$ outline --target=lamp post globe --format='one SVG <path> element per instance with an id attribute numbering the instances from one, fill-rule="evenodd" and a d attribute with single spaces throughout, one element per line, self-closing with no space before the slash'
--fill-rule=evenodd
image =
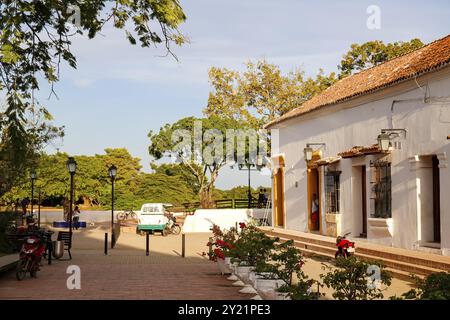
<path id="1" fill-rule="evenodd" d="M 35 171 L 36 170 L 31 170 L 30 173 L 30 178 L 32 181 L 37 179 L 37 175 Z"/>
<path id="2" fill-rule="evenodd" d="M 108 172 L 110 178 L 113 179 L 116 177 L 117 173 L 117 167 L 114 165 L 113 165 L 109 167 Z"/>
<path id="3" fill-rule="evenodd" d="M 70 156 L 66 162 L 66 167 L 68 171 L 70 174 L 74 174 L 75 173 L 77 168 L 77 164 L 74 158 Z"/>

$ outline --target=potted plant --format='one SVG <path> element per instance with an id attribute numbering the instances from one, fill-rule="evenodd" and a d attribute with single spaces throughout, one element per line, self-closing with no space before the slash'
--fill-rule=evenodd
<path id="1" fill-rule="evenodd" d="M 327 266 L 322 267 L 331 271 L 321 275 L 324 284 L 328 287 L 334 290 L 332 297 L 338 300 L 366 300 L 381 299 L 384 297 L 383 292 L 391 283 L 392 276 L 385 268 L 381 262 L 377 261 L 362 261 L 353 256 L 349 258 L 338 258 L 336 261 L 336 269 L 333 270 L 331 267 Z"/>
<path id="2" fill-rule="evenodd" d="M 236 274 L 245 282 L 249 282 L 249 277 L 250 273 L 258 264 L 266 261 L 274 247 L 274 245 L 277 239 L 272 239 L 259 230 L 254 226 L 248 226 L 243 223 L 240 223 L 241 232 L 240 232 L 239 236 L 234 244 L 235 247 L 229 252 L 232 256 L 231 262 L 239 261 L 239 264 L 236 268 Z"/>
<path id="3" fill-rule="evenodd" d="M 285 285 L 279 288 L 276 293 L 276 300 L 316 300 L 325 294 L 321 294 L 318 290 L 317 292 L 313 291 L 313 287 L 316 285 L 320 286 L 320 283 L 315 280 L 311 279 L 303 278 L 299 278 L 295 285 Z"/>
<path id="4" fill-rule="evenodd" d="M 416 276 L 412 276 L 413 279 L 416 285 L 416 287 L 405 293 L 400 297 L 393 296 L 389 299 L 396 300 L 401 300 L 405 299 L 412 300 L 450 300 L 450 272 L 439 272 L 428 275 L 424 280 Z"/>
<path id="5" fill-rule="evenodd" d="M 219 270 L 221 274 L 230 274 L 232 271 L 229 265 L 225 261 L 227 253 L 234 248 L 234 245 L 223 239 L 231 239 L 231 233 L 222 231 L 219 226 L 214 224 L 212 228 L 213 236 L 207 244 L 210 249 L 208 253 L 209 259 L 217 263 Z M 206 253 L 203 254 L 206 255 Z"/>
<path id="6" fill-rule="evenodd" d="M 270 282 L 258 278 L 257 283 L 258 289 L 265 290 L 271 290 L 275 291 L 275 299 L 278 296 L 284 300 L 288 297 L 289 290 L 293 283 L 293 275 L 296 274 L 299 279 L 305 279 L 306 277 L 301 268 L 304 264 L 303 257 L 299 249 L 294 246 L 294 242 L 290 240 L 277 245 L 270 257 L 272 263 L 268 265 L 264 266 L 272 275 L 273 280 Z"/>

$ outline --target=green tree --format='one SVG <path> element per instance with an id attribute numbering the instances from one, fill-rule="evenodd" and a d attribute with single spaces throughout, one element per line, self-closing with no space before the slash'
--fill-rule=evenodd
<path id="1" fill-rule="evenodd" d="M 381 262 L 375 261 L 370 262 L 357 259 L 353 256 L 349 258 L 338 258 L 336 261 L 336 269 L 326 266 L 323 267 L 329 270 L 329 273 L 320 275 L 325 285 L 330 288 L 334 289 L 333 298 L 340 300 L 370 300 L 383 298 L 383 290 L 381 285 L 390 286 L 392 278 L 391 274 L 386 270 Z M 377 275 L 375 269 L 379 269 L 379 279 L 376 279 Z M 370 279 L 370 276 L 376 276 Z"/>
<path id="2" fill-rule="evenodd" d="M 391 297 L 392 300 L 412 299 L 423 300 L 450 300 L 450 272 L 438 272 L 428 275 L 424 280 L 416 276 L 413 276 L 413 280 L 415 281 L 416 287 L 405 293 L 400 297 Z"/>
<path id="3" fill-rule="evenodd" d="M 108 169 L 111 164 L 115 164 L 118 168 L 118 173 L 116 181 L 116 192 L 120 193 L 125 191 L 131 194 L 137 190 L 141 173 L 140 159 L 132 157 L 126 149 L 121 148 L 119 149 L 105 149 L 105 154 L 90 156 L 82 155 L 74 157 L 77 162 L 77 171 L 74 177 L 75 193 L 75 199 L 83 198 L 86 205 L 97 206 L 109 206 L 111 201 L 111 191 L 110 180 L 108 176 Z M 68 158 L 68 154 L 64 153 L 57 153 L 52 155 L 42 154 L 36 164 L 36 170 L 38 178 L 35 183 L 36 191 L 40 190 L 43 197 L 68 197 L 70 192 L 70 177 L 66 168 L 66 162 Z M 19 198 L 29 197 L 30 181 L 28 177 L 24 177 L 21 181 L 7 193 L 3 195 L 2 199 L 10 203 Z"/>
<path id="4" fill-rule="evenodd" d="M 177 177 L 181 180 L 185 181 L 189 186 L 196 195 L 200 190 L 200 186 L 196 178 L 188 167 L 182 164 L 163 163 L 158 165 L 152 162 L 151 167 L 154 173 L 158 174 L 162 174 L 173 177 Z M 196 168 L 196 171 L 200 170 L 200 168 Z M 196 164 L 192 164 L 192 166 L 196 166 Z"/>
<path id="5" fill-rule="evenodd" d="M 248 62 L 244 73 L 223 68 L 214 67 L 209 70 L 209 78 L 212 89 L 209 94 L 208 103 L 204 111 L 205 116 L 217 115 L 246 121 L 256 128 L 300 106 L 314 96 L 324 91 L 338 80 L 351 74 L 377 65 L 422 47 L 423 43 L 418 39 L 413 39 L 408 42 L 383 43 L 382 41 L 371 41 L 361 44 L 352 44 L 348 52 L 344 54 L 341 62 L 338 66 L 339 74 L 337 75 L 333 72 L 328 75 L 321 69 L 314 77 L 306 77 L 300 69 L 283 75 L 279 67 L 264 60 L 253 62 Z"/>
<path id="6" fill-rule="evenodd" d="M 15 179 L 22 170 L 30 165 L 30 153 L 41 150 L 44 144 L 60 131 L 48 123 L 51 117 L 46 109 L 34 97 L 34 91 L 39 90 L 39 78 L 49 83 L 54 94 L 53 85 L 60 78 L 60 62 L 65 61 L 71 68 L 76 68 L 76 58 L 72 51 L 72 38 L 84 35 L 91 39 L 101 32 L 106 23 L 111 23 L 116 28 L 124 30 L 126 36 L 131 44 L 139 44 L 144 47 L 149 47 L 153 44 L 163 44 L 168 54 L 172 52 L 170 48 L 172 44 L 180 45 L 186 40 L 177 29 L 186 18 L 177 0 L 166 0 L 144 1 L 122 0 L 110 1 L 106 0 L 84 1 L 77 0 L 51 1 L 3 0 L 0 5 L 0 90 L 6 97 L 6 109 L 0 112 L 0 132 L 1 136 L 0 151 L 0 195 L 14 185 Z M 33 123 L 37 119 L 42 119 L 37 123 Z M 76 28 L 71 27 L 75 22 Z"/>
<path id="7" fill-rule="evenodd" d="M 227 146 L 230 142 L 233 148 L 233 152 L 236 151 L 236 139 L 227 135 L 227 129 L 242 130 L 248 129 L 248 125 L 242 122 L 229 118 L 223 118 L 215 116 L 210 116 L 212 117 L 199 119 L 193 117 L 183 118 L 172 124 L 167 124 L 156 133 L 150 132 L 148 136 L 150 139 L 149 154 L 158 160 L 166 156 L 173 156 L 183 167 L 187 169 L 197 182 L 199 199 L 202 207 L 207 208 L 212 205 L 212 198 L 214 189 L 214 185 L 219 174 L 219 170 L 228 162 L 226 158 Z M 183 140 L 188 150 L 176 149 Z M 201 123 L 201 131 L 196 133 L 195 127 L 196 123 Z M 206 137 L 208 132 L 215 134 L 208 138 Z M 205 155 L 209 155 L 208 160 Z M 185 134 L 184 138 L 181 134 Z"/>
<path id="8" fill-rule="evenodd" d="M 340 78 L 344 77 L 380 64 L 420 48 L 424 45 L 420 39 L 412 39 L 411 41 L 407 42 L 400 41 L 386 44 L 382 41 L 371 41 L 361 44 L 352 44 L 348 52 L 344 55 L 338 68 L 340 71 Z"/>
<path id="9" fill-rule="evenodd" d="M 295 108 L 336 81 L 334 72 L 326 77 L 321 69 L 316 78 L 308 78 L 299 70 L 283 75 L 279 67 L 264 60 L 260 60 L 255 63 L 249 61 L 246 65 L 246 71 L 241 73 L 223 68 L 210 68 L 209 75 L 212 90 L 209 95 L 207 107 L 203 110 L 206 116 L 217 115 L 245 121 L 257 128 Z"/>

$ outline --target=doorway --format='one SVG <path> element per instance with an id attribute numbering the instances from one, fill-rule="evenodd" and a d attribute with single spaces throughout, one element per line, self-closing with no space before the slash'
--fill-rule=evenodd
<path id="1" fill-rule="evenodd" d="M 432 221 L 433 227 L 433 242 L 440 243 L 441 239 L 441 235 L 440 212 L 440 189 L 439 166 L 439 160 L 435 154 L 432 158 L 432 176 L 433 182 L 432 180 L 433 192 L 433 223 Z"/>
<path id="2" fill-rule="evenodd" d="M 274 226 L 279 227 L 284 227 L 285 223 L 284 219 L 285 207 L 284 209 L 285 204 L 284 197 L 284 161 L 280 156 L 279 161 L 279 166 L 274 173 L 273 177 L 274 197 L 273 201 L 274 207 Z"/>
<path id="3" fill-rule="evenodd" d="M 321 214 L 320 187 L 319 170 L 316 168 L 308 168 L 308 174 L 307 178 L 308 182 L 308 195 L 307 199 L 308 203 L 308 222 L 309 230 L 315 232 L 321 232 Z"/>
<path id="4" fill-rule="evenodd" d="M 439 158 L 435 155 L 431 155 L 427 156 L 420 156 L 420 166 L 417 172 L 419 208 L 420 212 L 420 221 L 419 240 L 421 241 L 421 245 L 427 247 L 438 247 L 441 240 L 440 197 L 440 179 L 439 175 L 440 171 L 439 164 Z"/>
<path id="5" fill-rule="evenodd" d="M 355 236 L 365 238 L 367 237 L 367 196 L 366 179 L 367 181 L 366 172 L 366 165 L 356 165 L 352 167 L 352 186 L 353 218 L 353 226 L 351 230 L 352 235 Z"/>
<path id="6" fill-rule="evenodd" d="M 367 211 L 366 182 L 366 166 L 361 166 L 361 184 L 362 184 L 361 188 L 362 194 L 361 193 L 362 207 L 362 233 L 359 235 L 363 238 L 367 238 Z"/>

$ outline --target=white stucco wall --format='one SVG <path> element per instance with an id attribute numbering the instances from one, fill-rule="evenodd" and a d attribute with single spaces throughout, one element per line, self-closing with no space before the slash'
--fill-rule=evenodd
<path id="1" fill-rule="evenodd" d="M 214 223 L 222 229 L 229 229 L 236 226 L 238 223 L 242 222 L 246 223 L 253 219 L 261 219 L 265 218 L 265 209 L 197 209 L 193 215 L 188 215 L 185 220 L 182 228 L 184 233 L 210 233 Z M 270 214 L 267 217 L 268 221 L 272 220 Z"/>
<path id="2" fill-rule="evenodd" d="M 272 151 L 285 155 L 285 189 L 286 229 L 308 231 L 306 164 L 304 160 L 303 151 L 307 143 L 326 143 L 326 148 L 323 152 L 323 157 L 334 156 L 355 146 L 367 146 L 375 143 L 381 129 L 392 128 L 403 128 L 407 130 L 406 139 L 398 139 L 402 145 L 400 150 L 395 150 L 391 153 L 392 199 L 392 219 L 391 223 L 392 237 L 382 238 L 368 234 L 369 240 L 395 246 L 412 249 L 417 247 L 420 235 L 420 208 L 417 207 L 419 194 L 418 183 L 420 176 L 428 173 L 416 169 L 415 159 L 417 155 L 438 155 L 440 162 L 441 204 L 441 247 L 444 252 L 450 251 L 450 197 L 446 194 L 450 188 L 450 171 L 447 164 L 447 158 L 450 154 L 449 142 L 446 138 L 450 133 L 450 67 L 416 79 L 422 88 L 417 87 L 416 81 L 409 81 L 367 96 L 316 111 L 298 118 L 291 119 L 273 128 L 279 130 L 279 141 L 273 145 Z M 355 210 L 360 210 L 355 204 L 353 190 L 360 189 L 358 180 L 354 174 L 358 165 L 365 164 L 367 171 L 367 213 L 370 218 L 370 171 L 370 161 L 378 156 L 368 156 L 359 158 L 341 159 L 336 168 L 341 171 L 341 186 L 340 210 L 343 215 L 342 231 L 351 231 L 354 236 L 361 229 L 360 222 L 355 216 Z M 430 188 L 423 178 L 421 188 Z M 430 200 L 422 195 L 422 205 Z M 425 94 L 430 100 L 424 101 Z M 297 180 L 298 187 L 294 186 Z"/>

